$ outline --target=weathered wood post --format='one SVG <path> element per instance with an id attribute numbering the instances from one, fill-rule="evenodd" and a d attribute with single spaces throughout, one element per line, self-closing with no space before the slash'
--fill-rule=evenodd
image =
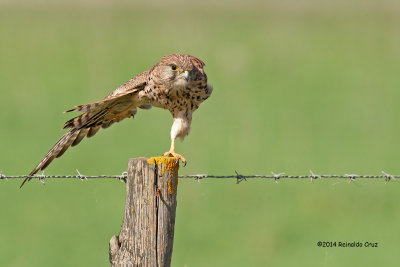
<path id="1" fill-rule="evenodd" d="M 175 222 L 179 161 L 172 157 L 157 157 L 153 158 L 140 158 L 130 159 L 128 163 L 128 174 L 126 186 L 126 196 L 124 216 L 119 236 L 113 236 L 110 241 L 109 254 L 111 266 L 157 266 L 159 267 L 170 266 L 172 253 Z"/>

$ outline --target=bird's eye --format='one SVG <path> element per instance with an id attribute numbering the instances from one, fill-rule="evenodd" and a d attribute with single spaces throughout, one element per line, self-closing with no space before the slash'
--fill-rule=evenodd
<path id="1" fill-rule="evenodd" d="M 175 65 L 171 65 L 171 69 L 174 71 L 175 71 L 179 68 Z"/>

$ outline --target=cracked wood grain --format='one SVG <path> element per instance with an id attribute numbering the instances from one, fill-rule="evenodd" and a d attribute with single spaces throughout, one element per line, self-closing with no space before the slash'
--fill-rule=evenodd
<path id="1" fill-rule="evenodd" d="M 112 267 L 121 266 L 155 266 L 159 267 L 170 266 L 173 246 L 175 217 L 176 213 L 177 172 L 172 174 L 165 169 L 162 163 L 149 164 L 145 158 L 129 159 L 128 166 L 128 174 L 126 186 L 126 197 L 124 215 L 119 236 L 113 236 L 110 241 L 109 252 L 109 258 Z M 171 193 L 171 184 L 175 190 Z"/>

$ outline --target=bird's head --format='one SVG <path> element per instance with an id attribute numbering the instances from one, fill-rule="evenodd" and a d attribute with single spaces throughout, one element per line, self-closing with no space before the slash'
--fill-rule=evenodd
<path id="1" fill-rule="evenodd" d="M 176 89 L 185 88 L 198 79 L 199 75 L 205 75 L 203 69 L 204 63 L 200 60 L 192 56 L 184 54 L 172 54 L 162 58 L 159 65 L 160 69 L 160 77 L 164 84 L 169 85 L 170 89 Z"/>

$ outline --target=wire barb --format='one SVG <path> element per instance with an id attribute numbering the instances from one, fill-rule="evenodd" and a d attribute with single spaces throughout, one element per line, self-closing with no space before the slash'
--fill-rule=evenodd
<path id="1" fill-rule="evenodd" d="M 247 181 L 246 176 L 244 176 L 240 174 L 235 170 L 236 176 L 236 180 L 237 178 L 236 184 L 238 184 L 243 181 Z"/>
<path id="2" fill-rule="evenodd" d="M 391 179 L 395 180 L 395 177 L 394 176 L 387 173 L 383 171 L 382 172 L 382 173 L 385 177 L 385 183 L 386 185 L 389 181 L 390 182 Z"/>
<path id="3" fill-rule="evenodd" d="M 278 184 L 278 180 L 282 177 L 281 176 L 285 174 L 286 173 L 282 172 L 277 174 L 273 172 L 271 172 L 274 178 L 276 184 L 277 182 Z"/>
<path id="4" fill-rule="evenodd" d="M 0 171 L 0 179 L 6 179 L 4 180 L 8 181 L 8 178 L 4 175 L 2 171 Z"/>
<path id="5" fill-rule="evenodd" d="M 356 174 L 346 174 L 344 175 L 346 178 L 350 178 L 349 183 L 348 181 L 349 184 L 354 181 L 355 181 L 355 178 L 360 176 Z"/>
<path id="6" fill-rule="evenodd" d="M 200 183 L 200 180 L 206 178 L 208 178 L 208 175 L 206 174 L 195 174 L 197 175 L 192 175 L 193 178 L 199 183 Z M 189 176 L 188 178 L 190 178 Z"/>
<path id="7" fill-rule="evenodd" d="M 44 175 L 44 171 L 41 171 L 43 172 L 39 175 L 37 175 L 38 180 L 44 185 L 45 185 L 46 181 L 45 180 L 46 176 Z"/>
<path id="8" fill-rule="evenodd" d="M 122 172 L 122 174 L 118 177 L 116 178 L 122 182 L 125 182 L 126 184 L 126 180 L 128 176 L 128 172 L 126 171 Z"/>
<path id="9" fill-rule="evenodd" d="M 313 184 L 315 179 L 321 178 L 321 176 L 317 174 L 315 174 L 311 169 L 310 171 L 311 181 Z"/>
<path id="10" fill-rule="evenodd" d="M 178 178 L 189 178 L 194 179 L 199 182 L 203 179 L 208 178 L 213 178 L 225 179 L 232 178 L 236 179 L 236 183 L 239 183 L 248 179 L 273 179 L 277 184 L 279 179 L 305 179 L 305 178 L 309 179 L 313 182 L 317 179 L 326 179 L 330 178 L 337 179 L 350 179 L 349 183 L 361 178 L 376 178 L 385 179 L 385 183 L 400 177 L 400 175 L 394 175 L 381 171 L 382 174 L 378 175 L 368 175 L 346 174 L 342 175 L 332 174 L 317 174 L 310 170 L 310 174 L 306 175 L 285 175 L 285 172 L 277 173 L 272 172 L 271 171 L 272 175 L 247 175 L 239 174 L 236 170 L 234 175 L 223 175 L 201 174 L 183 175 L 179 175 Z M 78 178 L 81 180 L 86 180 L 96 178 L 111 178 L 126 182 L 128 175 L 129 174 L 125 171 L 118 175 L 101 175 L 87 176 L 82 174 L 77 170 L 77 175 L 44 175 L 44 172 L 40 175 L 29 176 L 25 175 L 19 175 L 9 176 L 0 171 L 0 180 L 16 179 L 20 178 L 24 179 L 28 177 L 29 178 L 34 178 L 39 179 L 43 184 L 47 178 Z"/>
<path id="11" fill-rule="evenodd" d="M 81 174 L 77 168 L 76 170 L 78 174 L 78 176 L 77 176 L 81 181 L 85 180 L 88 181 L 87 177 L 86 176 Z"/>

